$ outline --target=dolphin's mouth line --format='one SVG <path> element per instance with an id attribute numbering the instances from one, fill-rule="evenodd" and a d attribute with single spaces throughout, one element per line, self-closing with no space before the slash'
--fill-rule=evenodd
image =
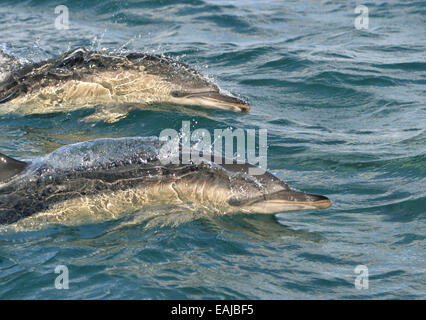
<path id="1" fill-rule="evenodd" d="M 322 200 L 310 202 L 306 201 L 298 201 L 278 200 L 266 200 L 264 201 L 258 201 L 254 203 L 256 204 L 260 204 L 263 202 L 271 204 L 279 204 L 292 205 L 296 205 L 311 206 L 312 208 L 319 209 L 325 209 L 330 207 L 331 205 L 331 201 L 329 200 Z"/>
<path id="2" fill-rule="evenodd" d="M 237 111 L 244 112 L 248 112 L 250 109 L 250 105 L 246 102 L 238 98 L 222 94 L 217 91 L 205 91 L 193 92 L 177 91 L 173 91 L 171 94 L 172 96 L 177 98 L 192 99 L 200 99 L 212 105 L 222 109 L 237 108 L 236 112 Z"/>
<path id="3" fill-rule="evenodd" d="M 228 200 L 228 204 L 235 207 L 243 207 L 248 208 L 252 207 L 269 206 L 273 206 L 277 208 L 281 206 L 286 207 L 303 207 L 307 209 L 325 209 L 329 208 L 332 204 L 331 200 L 324 196 L 322 196 L 304 193 L 299 194 L 305 198 L 299 200 L 295 197 L 293 200 L 287 199 L 281 199 L 276 197 L 281 193 L 279 192 L 273 194 L 267 195 L 266 194 L 255 198 L 247 199 L 235 199 L 231 198 Z M 277 209 L 277 213 L 280 210 Z"/>
<path id="4" fill-rule="evenodd" d="M 207 97 L 201 97 L 205 100 L 211 101 L 213 103 L 217 105 L 223 105 L 226 109 L 226 107 L 230 106 L 238 108 L 241 112 L 247 112 L 250 110 L 250 106 L 247 104 L 243 104 L 236 102 L 230 102 L 213 98 Z"/>

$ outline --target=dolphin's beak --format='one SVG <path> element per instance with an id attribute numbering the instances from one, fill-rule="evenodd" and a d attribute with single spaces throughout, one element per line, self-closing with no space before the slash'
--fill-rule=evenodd
<path id="1" fill-rule="evenodd" d="M 211 108 L 218 109 L 227 110 L 237 112 L 248 112 L 250 109 L 250 105 L 246 102 L 240 99 L 215 91 L 202 91 L 200 92 L 172 92 L 172 96 L 181 100 L 180 102 L 193 105 L 199 105 Z"/>
<path id="2" fill-rule="evenodd" d="M 332 204 L 331 200 L 324 196 L 305 193 L 300 191 L 292 190 L 283 190 L 281 191 L 263 196 L 262 199 L 257 199 L 243 203 L 229 203 L 232 205 L 239 205 L 244 210 L 248 210 L 252 212 L 263 213 L 276 213 L 288 211 L 303 210 L 324 209 L 329 208 Z"/>

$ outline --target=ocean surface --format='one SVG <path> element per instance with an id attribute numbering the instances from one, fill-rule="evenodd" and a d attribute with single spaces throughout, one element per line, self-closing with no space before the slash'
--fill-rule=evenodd
<path id="1" fill-rule="evenodd" d="M 61 146 L 102 137 L 158 136 L 165 127 L 180 130 L 183 121 L 191 121 L 191 129 L 268 129 L 268 168 L 292 186 L 305 191 L 328 196 L 334 203 L 328 210 L 287 212 L 275 215 L 247 214 L 209 216 L 188 208 L 147 208 L 94 222 L 66 223 L 52 221 L 0 227 L 0 299 L 426 299 L 426 293 L 426 20 L 426 3 L 422 1 L 277 1 L 239 0 L 61 1 L 69 9 L 69 29 L 59 30 L 55 27 L 57 1 L 0 1 L 0 50 L 24 61 L 42 61 L 79 46 L 100 50 L 162 54 L 192 65 L 224 89 L 250 102 L 252 108 L 248 115 L 215 110 L 195 115 L 175 112 L 137 110 L 115 123 L 85 123 L 78 120 L 92 113 L 93 109 L 28 116 L 10 114 L 0 115 L 0 152 L 24 160 L 46 155 Z M 69 272 L 69 289 L 55 289 L 55 267 L 65 265 Z M 354 285 L 360 275 L 354 271 L 357 266 L 368 269 L 368 288 L 360 289 Z M 360 3 L 368 8 L 368 28 L 354 11 Z"/>

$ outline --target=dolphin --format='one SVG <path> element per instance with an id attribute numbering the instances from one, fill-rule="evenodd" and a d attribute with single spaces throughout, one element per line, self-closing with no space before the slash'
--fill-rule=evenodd
<path id="1" fill-rule="evenodd" d="M 271 214 L 294 210 L 313 209 L 323 209 L 331 206 L 331 201 L 325 196 L 311 194 L 293 189 L 283 181 L 267 171 L 260 175 L 252 176 L 248 174 L 249 169 L 256 166 L 247 163 L 241 164 L 235 163 L 227 164 L 204 160 L 196 163 L 165 163 L 161 155 L 162 142 L 156 137 L 134 137 L 130 138 L 104 138 L 63 146 L 45 157 L 37 158 L 30 162 L 22 162 L 0 154 L 0 224 L 11 224 L 23 218 L 40 213 L 64 212 L 73 205 L 78 210 L 92 210 L 90 214 L 98 214 L 103 211 L 130 211 L 146 205 L 163 204 L 200 204 L 202 208 L 210 208 L 218 214 L 238 213 L 262 213 Z"/>
<path id="2" fill-rule="evenodd" d="M 247 112 L 250 108 L 249 103 L 224 92 L 210 80 L 188 65 L 163 56 L 140 53 L 133 53 L 121 54 L 87 50 L 83 47 L 78 47 L 63 54 L 57 58 L 41 62 L 17 66 L 14 58 L 14 68 L 9 68 L 9 72 L 0 79 L 0 113 L 35 114 L 68 111 L 89 107 L 96 107 L 95 113 L 85 118 L 86 122 L 102 120 L 109 122 L 114 122 L 126 116 L 129 111 L 136 108 L 148 108 L 166 103 L 195 106 L 239 112 Z M 12 57 L 3 54 L 3 61 L 12 61 Z"/>

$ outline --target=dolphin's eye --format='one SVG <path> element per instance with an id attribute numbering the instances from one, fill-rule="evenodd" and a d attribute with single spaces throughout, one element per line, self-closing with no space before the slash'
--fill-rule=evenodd
<path id="1" fill-rule="evenodd" d="M 189 93 L 187 93 L 183 91 L 172 91 L 171 94 L 174 97 L 183 97 L 187 95 Z"/>

